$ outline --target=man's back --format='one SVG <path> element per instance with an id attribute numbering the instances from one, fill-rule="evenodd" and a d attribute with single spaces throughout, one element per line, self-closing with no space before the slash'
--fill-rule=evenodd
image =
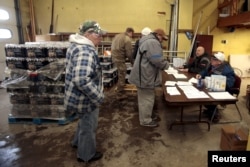
<path id="1" fill-rule="evenodd" d="M 133 60 L 132 62 L 132 49 L 131 38 L 134 32 L 133 28 L 127 28 L 125 32 L 126 33 L 117 34 L 114 38 L 112 42 L 111 48 L 111 52 L 112 60 L 115 66 L 116 68 L 117 66 L 118 76 L 118 80 L 116 86 L 116 92 L 117 92 L 116 96 L 118 100 L 126 98 L 124 92 L 124 87 L 126 83 L 126 75 L 127 73 L 126 58 L 128 58 L 132 64 Z"/>
<path id="2" fill-rule="evenodd" d="M 120 33 L 122 34 L 117 34 L 112 41 L 111 50 L 115 51 L 119 50 L 124 49 L 125 42 L 126 36 L 124 33 Z"/>
<path id="3" fill-rule="evenodd" d="M 122 34 L 117 34 L 114 38 L 112 42 L 111 49 L 112 54 L 112 58 L 115 59 L 122 61 L 126 61 L 125 60 L 127 57 L 130 61 L 132 57 L 132 50 L 133 52 L 131 40 L 129 36 L 128 36 L 124 33 L 120 33 Z"/>

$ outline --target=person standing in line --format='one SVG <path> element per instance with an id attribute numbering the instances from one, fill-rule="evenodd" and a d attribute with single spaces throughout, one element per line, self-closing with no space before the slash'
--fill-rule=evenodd
<path id="1" fill-rule="evenodd" d="M 104 155 L 100 152 L 96 151 L 96 131 L 98 124 L 99 106 L 104 99 L 101 65 L 100 64 L 96 47 L 102 40 L 102 35 L 106 33 L 101 28 L 97 22 L 93 21 L 85 21 L 80 27 L 80 32 L 69 37 L 70 46 L 67 50 L 66 57 L 65 89 L 65 94 L 64 103 L 66 110 L 66 114 L 72 114 L 76 113 L 79 117 L 78 125 L 73 139 L 71 143 L 72 147 L 77 147 L 77 160 L 80 162 L 89 162 L 99 160 Z"/>
<path id="2" fill-rule="evenodd" d="M 161 74 L 161 70 L 168 69 L 169 65 L 169 62 L 163 58 L 163 53 L 162 44 L 161 44 L 163 40 L 167 40 L 167 37 L 162 29 L 157 29 L 153 32 L 148 35 L 141 38 L 139 42 L 139 49 L 135 60 L 134 65 L 129 76 L 128 81 L 132 84 L 136 85 L 137 89 L 138 102 L 139 112 L 139 117 L 140 125 L 150 127 L 154 127 L 158 126 L 156 120 L 157 118 L 152 115 L 155 98 L 155 87 L 162 85 Z"/>
<path id="3" fill-rule="evenodd" d="M 210 65 L 210 56 L 205 52 L 205 48 L 202 46 L 198 46 L 196 49 L 196 55 L 193 62 L 189 64 L 181 66 L 180 68 L 179 66 L 179 71 L 189 72 L 191 73 L 195 73 L 197 74 L 204 70 L 206 70 Z"/>
<path id="4" fill-rule="evenodd" d="M 136 40 L 133 52 L 133 59 L 135 60 L 139 46 L 139 41 L 141 39 Z M 142 29 L 141 33 L 141 37 L 145 36 L 151 33 L 152 31 L 150 28 L 146 27 Z"/>
<path id="5" fill-rule="evenodd" d="M 127 97 L 125 94 L 124 89 L 125 83 L 126 85 L 126 80 L 127 68 L 125 62 L 126 64 L 126 59 L 130 59 L 129 60 L 133 65 L 132 51 L 133 51 L 131 38 L 132 38 L 134 31 L 134 29 L 129 27 L 129 28 L 126 29 L 125 33 L 117 34 L 112 41 L 111 48 L 111 52 L 112 60 L 117 68 L 118 72 L 118 81 L 116 85 L 116 99 L 119 100 L 126 99 Z"/>

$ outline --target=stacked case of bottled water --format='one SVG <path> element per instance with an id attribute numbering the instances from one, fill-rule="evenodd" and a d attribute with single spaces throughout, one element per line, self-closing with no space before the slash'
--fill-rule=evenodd
<path id="1" fill-rule="evenodd" d="M 118 78 L 117 68 L 114 65 L 113 60 L 112 62 L 112 57 L 109 53 L 109 55 L 105 55 L 105 54 L 103 55 L 99 55 L 99 58 L 102 69 L 103 81 L 104 88 L 108 88 L 112 87 L 116 82 L 117 84 Z"/>
<path id="2" fill-rule="evenodd" d="M 5 71 L 7 78 L 0 84 L 5 87 L 10 96 L 10 101 L 12 105 L 10 116 L 16 118 L 30 118 L 61 119 L 66 119 L 69 115 L 65 112 L 63 104 L 64 98 L 65 63 L 66 51 L 69 45 L 69 42 L 34 42 L 36 43 L 14 44 L 8 44 L 5 46 L 6 60 L 6 69 Z"/>

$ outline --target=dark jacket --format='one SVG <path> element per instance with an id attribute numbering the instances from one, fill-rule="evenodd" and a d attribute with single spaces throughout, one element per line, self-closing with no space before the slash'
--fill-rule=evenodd
<path id="1" fill-rule="evenodd" d="M 137 53 L 139 46 L 139 41 L 141 39 L 139 39 L 137 40 L 136 41 L 134 47 L 133 54 L 133 58 L 135 61 Z"/>
<path id="2" fill-rule="evenodd" d="M 233 69 L 229 63 L 227 62 L 222 62 L 224 63 L 220 65 L 221 66 L 215 68 L 210 65 L 208 69 L 203 71 L 200 73 L 203 79 L 204 78 L 206 77 L 204 76 L 211 76 L 212 74 L 215 75 L 221 75 L 226 76 L 226 91 L 230 91 L 228 90 L 233 87 L 235 82 L 235 74 Z"/>
<path id="3" fill-rule="evenodd" d="M 193 62 L 189 64 L 184 66 L 184 68 L 188 68 L 188 72 L 193 73 L 199 73 L 204 70 L 206 70 L 210 65 L 210 58 L 208 54 L 206 53 L 204 53 L 204 54 L 198 57 L 198 56 L 195 58 Z"/>

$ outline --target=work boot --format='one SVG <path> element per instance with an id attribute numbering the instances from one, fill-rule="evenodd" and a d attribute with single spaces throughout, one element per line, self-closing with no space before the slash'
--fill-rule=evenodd
<path id="1" fill-rule="evenodd" d="M 157 127 L 158 126 L 157 122 L 153 121 L 150 122 L 145 124 L 141 124 L 141 126 L 152 127 Z"/>

